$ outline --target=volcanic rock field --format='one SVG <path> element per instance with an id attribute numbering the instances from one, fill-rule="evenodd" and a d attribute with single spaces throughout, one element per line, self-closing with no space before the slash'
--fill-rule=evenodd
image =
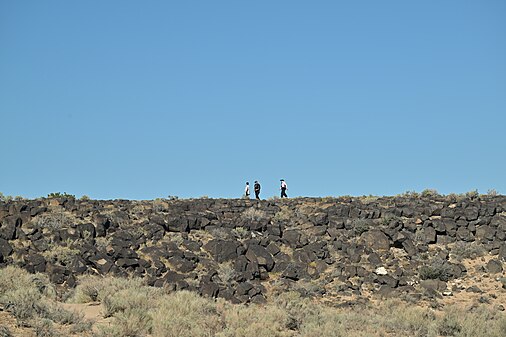
<path id="1" fill-rule="evenodd" d="M 87 200 L 71 198 L 44 198 L 33 200 L 19 200 L 0 203 L 0 268 L 13 264 L 32 273 L 45 273 L 62 292 L 77 285 L 81 274 L 143 277 L 149 286 L 192 291 L 207 297 L 218 297 L 234 303 L 264 303 L 271 295 L 293 291 L 339 305 L 351 305 L 374 299 L 394 297 L 413 302 L 438 300 L 460 294 L 476 294 L 504 310 L 504 272 L 506 257 L 506 196 L 470 195 L 441 196 L 436 194 L 389 197 L 300 198 L 267 200 L 225 199 L 204 199 L 135 201 L 125 200 Z"/>

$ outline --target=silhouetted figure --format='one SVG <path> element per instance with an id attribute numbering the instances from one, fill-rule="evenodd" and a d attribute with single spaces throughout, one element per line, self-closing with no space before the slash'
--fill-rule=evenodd
<path id="1" fill-rule="evenodd" d="M 245 191 L 245 197 L 249 199 L 250 193 L 250 189 L 249 182 L 246 182 Z"/>
<path id="2" fill-rule="evenodd" d="M 286 197 L 284 198 L 288 198 L 287 193 L 286 195 L 287 186 L 286 181 L 285 183 L 284 179 L 279 180 L 281 181 L 281 185 L 280 189 L 281 191 L 281 198 Z"/>
<path id="3" fill-rule="evenodd" d="M 254 186 L 254 190 L 256 199 L 260 200 L 259 196 L 261 188 L 261 187 L 258 181 L 255 181 Z"/>

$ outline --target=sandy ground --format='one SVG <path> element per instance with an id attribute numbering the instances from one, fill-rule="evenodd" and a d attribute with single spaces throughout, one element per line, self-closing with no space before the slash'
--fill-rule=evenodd
<path id="1" fill-rule="evenodd" d="M 492 305 L 498 307 L 502 305 L 506 310 L 506 289 L 502 289 L 502 284 L 499 279 L 506 276 L 505 270 L 499 274 L 489 274 L 481 270 L 481 267 L 486 265 L 488 261 L 498 256 L 485 256 L 473 260 L 467 259 L 462 261 L 468 271 L 466 275 L 460 279 L 448 281 L 448 288 L 457 287 L 458 291 L 452 291 L 452 296 L 444 296 L 441 301 L 446 305 L 456 305 L 464 307 L 471 307 L 479 303 Z M 479 293 L 469 292 L 465 289 L 476 285 L 483 292 Z"/>

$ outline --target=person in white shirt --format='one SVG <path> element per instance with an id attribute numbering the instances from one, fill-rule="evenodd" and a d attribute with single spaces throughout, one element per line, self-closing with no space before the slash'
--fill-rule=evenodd
<path id="1" fill-rule="evenodd" d="M 286 195 L 287 186 L 286 181 L 285 183 L 284 179 L 279 180 L 281 181 L 281 185 L 280 189 L 281 191 L 281 198 L 286 197 L 284 198 L 288 198 L 287 193 Z"/>
<path id="2" fill-rule="evenodd" d="M 249 182 L 246 182 L 245 191 L 245 197 L 248 198 L 249 198 L 250 194 L 250 191 Z"/>

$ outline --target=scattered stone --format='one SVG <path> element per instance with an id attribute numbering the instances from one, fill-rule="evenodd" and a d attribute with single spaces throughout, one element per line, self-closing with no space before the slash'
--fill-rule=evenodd
<path id="1" fill-rule="evenodd" d="M 486 267 L 485 267 L 488 272 L 492 274 L 502 273 L 503 269 L 502 262 L 497 259 L 492 259 L 487 263 Z"/>
<path id="2" fill-rule="evenodd" d="M 383 267 L 380 267 L 376 268 L 374 272 L 376 273 L 374 274 L 381 275 L 387 275 L 388 273 L 388 271 Z"/>
<path id="3" fill-rule="evenodd" d="M 468 288 L 467 287 L 466 292 L 479 293 L 483 293 L 483 292 L 479 287 L 475 286 L 472 286 Z"/>

